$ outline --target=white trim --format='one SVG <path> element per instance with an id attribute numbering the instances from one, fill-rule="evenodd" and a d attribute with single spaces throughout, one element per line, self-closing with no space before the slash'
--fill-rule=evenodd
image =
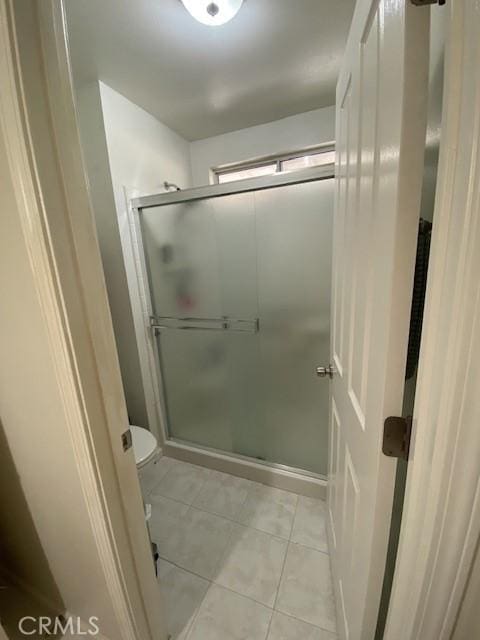
<path id="1" fill-rule="evenodd" d="M 312 145 L 298 149 L 246 159 L 242 161 L 219 165 L 209 168 L 214 185 L 219 183 L 219 175 L 230 173 L 247 169 L 255 168 L 275 163 L 278 164 L 291 159 L 335 151 L 335 141 L 329 141 L 315 145 Z M 280 169 L 280 173 L 284 172 Z"/>
<path id="2" fill-rule="evenodd" d="M 62 0 L 44 0 L 37 5 L 38 14 L 23 11 L 15 0 L 0 0 L 0 116 L 23 233 L 47 333 L 59 391 L 63 400 L 66 423 L 102 568 L 121 639 L 130 640 L 166 638 L 165 622 L 159 610 L 161 604 L 154 573 L 133 455 L 121 454 L 120 434 L 124 425 L 128 423 L 99 253 L 86 185 L 74 106 L 66 37 L 64 9 Z M 38 73 L 39 58 L 43 64 L 44 73 Z"/>
<path id="3" fill-rule="evenodd" d="M 136 190 L 130 190 L 124 187 L 126 206 L 128 237 L 126 232 L 121 234 L 122 245 L 135 330 L 136 339 L 148 418 L 152 419 L 158 441 L 163 446 L 168 440 L 167 426 L 164 421 L 163 401 L 160 391 L 162 383 L 161 373 L 150 326 L 150 317 L 153 313 L 148 281 L 138 209 L 132 206 L 132 200 L 137 194 Z"/>
<path id="4" fill-rule="evenodd" d="M 149 428 L 161 444 L 165 441 L 166 430 L 163 421 L 153 356 L 151 334 L 149 327 L 149 318 L 151 314 L 151 304 L 149 298 L 146 271 L 142 241 L 137 212 L 131 206 L 131 201 L 140 195 L 139 191 L 123 186 L 124 200 L 124 212 L 117 211 L 123 257 L 131 306 L 142 381 L 143 390 Z M 123 215 L 127 220 L 124 224 Z"/>
<path id="5" fill-rule="evenodd" d="M 397 563 L 384 640 L 450 640 L 480 535 L 480 404 L 479 400 L 480 378 L 480 110 L 480 16 L 477 3 L 457 1 L 444 9 L 450 11 L 447 44 L 446 75 L 441 146 L 433 229 L 430 268 L 414 417 L 414 431 Z"/>
<path id="6" fill-rule="evenodd" d="M 164 447 L 164 454 L 173 458 L 219 471 L 305 496 L 325 500 L 327 491 L 327 481 L 323 478 L 313 475 L 296 472 L 294 470 L 273 465 L 259 463 L 255 461 L 233 456 L 223 452 L 196 447 L 188 444 L 169 440 Z"/>

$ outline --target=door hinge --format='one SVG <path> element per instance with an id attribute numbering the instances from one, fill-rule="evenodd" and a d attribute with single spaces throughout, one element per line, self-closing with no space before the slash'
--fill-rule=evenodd
<path id="1" fill-rule="evenodd" d="M 132 434 L 130 430 L 131 429 L 127 429 L 121 436 L 123 451 L 125 452 L 129 450 L 132 446 Z"/>
<path id="2" fill-rule="evenodd" d="M 445 5 L 446 1 L 447 0 L 411 0 L 411 4 L 418 6 L 422 6 L 434 4 L 439 4 L 440 6 Z"/>
<path id="3" fill-rule="evenodd" d="M 412 416 L 404 418 L 395 416 L 391 416 L 385 419 L 384 425 L 383 442 L 382 447 L 383 453 L 387 456 L 408 460 L 409 454 L 412 426 Z"/>

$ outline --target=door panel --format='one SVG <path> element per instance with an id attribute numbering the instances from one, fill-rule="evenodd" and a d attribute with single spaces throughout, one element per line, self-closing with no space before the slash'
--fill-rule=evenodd
<path id="1" fill-rule="evenodd" d="M 157 323 L 162 327 L 157 333 L 157 347 L 163 379 L 165 408 L 168 416 L 169 434 L 177 439 L 224 451 L 261 458 L 265 457 L 260 399 L 261 385 L 258 338 L 255 328 L 258 316 L 256 223 L 253 193 L 242 193 L 212 199 L 192 201 L 148 209 L 142 212 L 141 220 L 153 308 Z M 223 321 L 228 316 L 230 330 L 224 330 Z"/>
<path id="2" fill-rule="evenodd" d="M 328 364 L 330 345 L 331 265 L 333 202 L 333 181 L 329 180 L 270 189 L 255 193 L 258 242 L 258 278 L 261 362 L 265 408 L 265 441 L 267 449 L 267 459 L 302 469 L 325 473 L 328 463 L 328 411 L 328 384 L 319 385 L 314 373 L 317 363 Z"/>
<path id="3" fill-rule="evenodd" d="M 361 0 L 357 4 L 337 89 L 337 154 L 331 357 L 337 370 L 331 387 L 328 510 L 333 575 L 337 598 L 340 637 L 352 640 L 373 640 L 385 562 L 394 484 L 395 462 L 381 454 L 383 422 L 388 415 L 401 415 L 402 401 L 421 188 L 425 136 L 428 45 L 428 9 L 412 7 L 409 3 Z"/>

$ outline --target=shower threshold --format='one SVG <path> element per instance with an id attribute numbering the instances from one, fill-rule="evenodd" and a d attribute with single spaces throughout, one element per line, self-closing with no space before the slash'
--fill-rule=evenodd
<path id="1" fill-rule="evenodd" d="M 173 438 L 168 438 L 163 445 L 163 454 L 169 457 L 240 477 L 284 490 L 319 499 L 326 500 L 327 481 L 325 477 L 312 472 L 233 453 L 229 453 Z"/>

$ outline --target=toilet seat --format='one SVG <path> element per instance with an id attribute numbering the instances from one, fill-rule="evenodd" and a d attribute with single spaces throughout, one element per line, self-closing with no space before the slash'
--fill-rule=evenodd
<path id="1" fill-rule="evenodd" d="M 141 468 L 148 464 L 151 460 L 155 458 L 159 451 L 156 439 L 151 432 L 144 428 L 133 425 L 131 424 L 130 429 L 132 437 L 132 445 L 137 468 Z"/>

